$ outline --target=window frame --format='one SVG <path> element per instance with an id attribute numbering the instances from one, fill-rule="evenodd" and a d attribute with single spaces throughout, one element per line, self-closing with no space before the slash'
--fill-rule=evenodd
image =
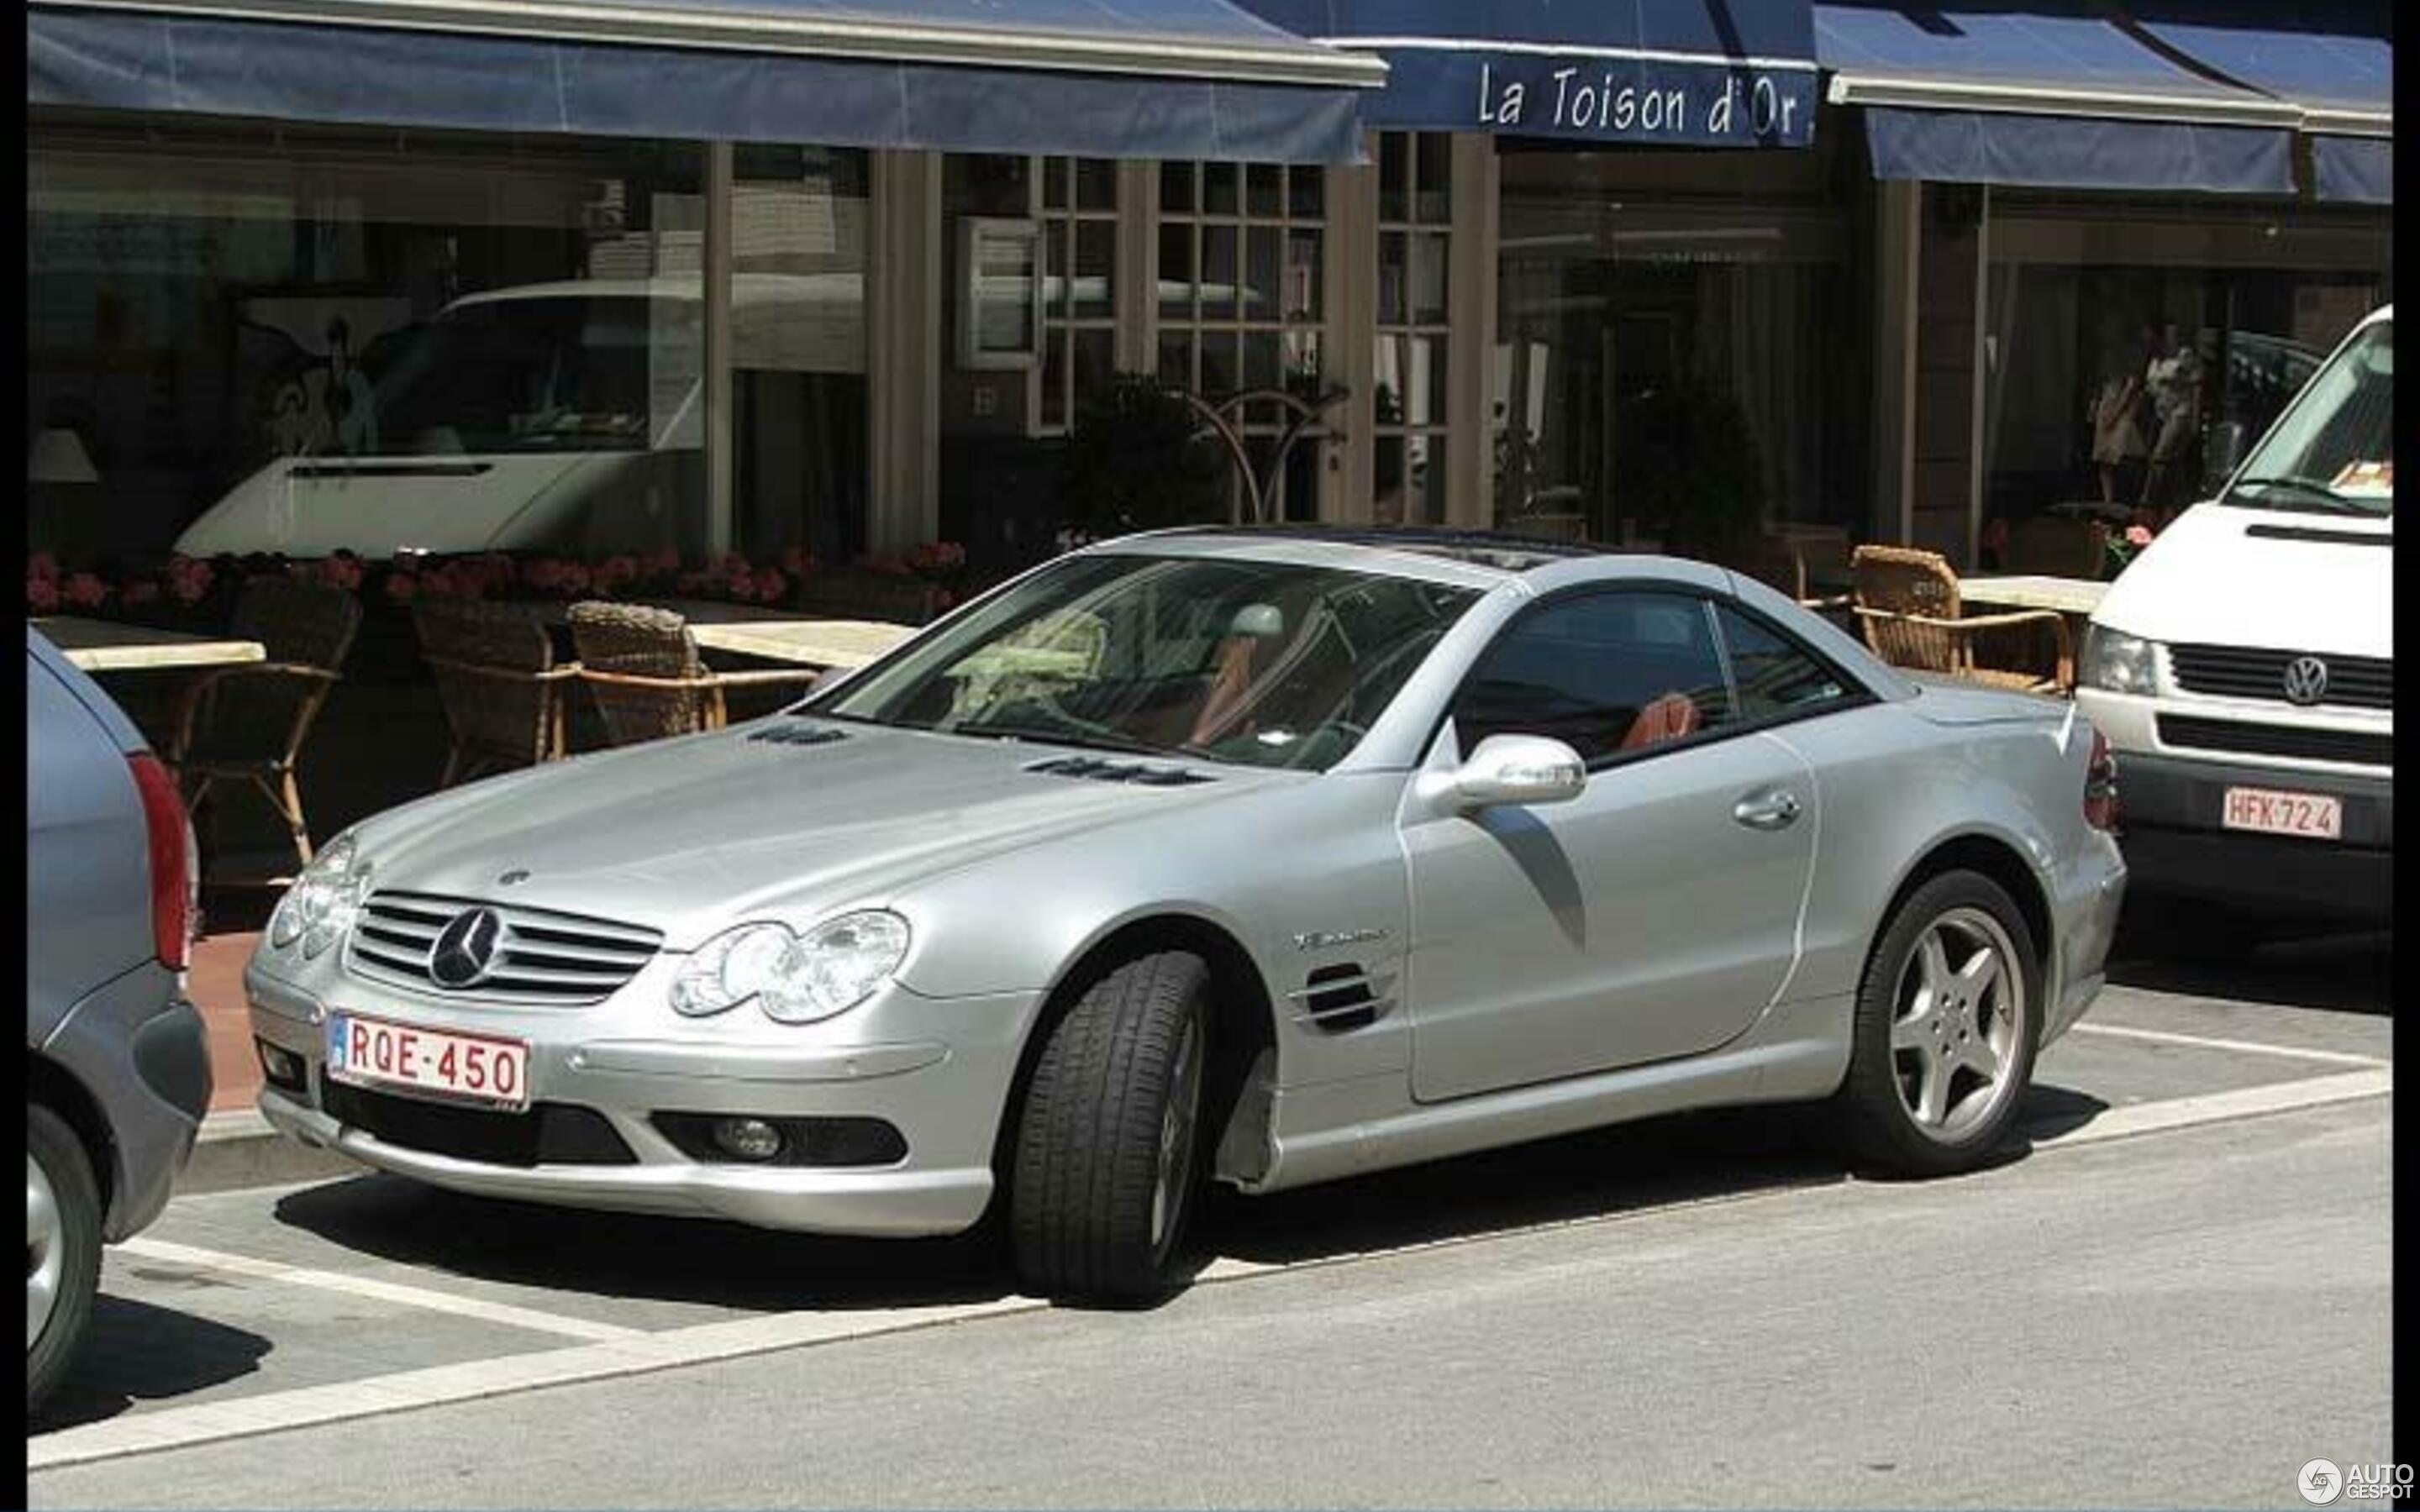
<path id="1" fill-rule="evenodd" d="M 1765 629 L 1839 681 L 1843 696 L 1808 708 L 1781 709 L 1755 718 L 1739 717 L 1647 747 L 1582 759 L 1590 775 L 1880 702 L 1883 698 L 1862 679 L 1763 612 L 1721 590 L 1658 578 L 1626 577 L 1572 584 L 1533 597 L 1500 625 L 1466 667 L 1440 708 L 1426 747 L 1432 753 L 1446 726 L 1454 722 L 1457 707 L 1494 651 L 1538 614 L 1578 599 L 1620 594 L 1695 599 L 1701 608 L 1727 692 L 1735 712 L 1739 709 L 1737 671 L 1716 609 L 1727 607 Z M 1469 760 L 1456 726 L 1456 761 Z"/>

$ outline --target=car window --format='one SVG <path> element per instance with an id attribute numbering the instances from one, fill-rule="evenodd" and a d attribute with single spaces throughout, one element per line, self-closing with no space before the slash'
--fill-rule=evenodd
<path id="1" fill-rule="evenodd" d="M 1786 712 L 1803 712 L 1827 704 L 1846 703 L 1854 692 L 1836 672 L 1766 625 L 1728 606 L 1717 606 L 1715 610 L 1731 665 L 1742 718 L 1755 721 Z"/>
<path id="2" fill-rule="evenodd" d="M 1684 594 L 1614 590 L 1554 603 L 1514 621 L 1486 652 L 1457 696 L 1452 714 L 1464 755 L 1493 733 L 1533 733 L 1563 740 L 1590 764 L 1730 724 L 1735 718 L 1704 602 Z"/>

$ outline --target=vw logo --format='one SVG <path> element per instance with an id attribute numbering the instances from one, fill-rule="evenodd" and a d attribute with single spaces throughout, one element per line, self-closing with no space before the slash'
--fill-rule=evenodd
<path id="1" fill-rule="evenodd" d="M 2329 674 L 2326 663 L 2318 656 L 2302 655 L 2289 662 L 2284 671 L 2282 681 L 2285 697 L 2296 705 L 2316 705 L 2324 696 L 2328 686 Z"/>
<path id="2" fill-rule="evenodd" d="M 482 907 L 460 912 L 445 926 L 431 949 L 428 968 L 431 979 L 441 986 L 458 989 L 474 986 L 488 976 L 503 930 L 502 919 L 494 910 Z"/>

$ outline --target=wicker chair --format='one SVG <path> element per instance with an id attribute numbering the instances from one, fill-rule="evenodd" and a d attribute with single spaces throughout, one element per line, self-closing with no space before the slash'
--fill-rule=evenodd
<path id="1" fill-rule="evenodd" d="M 817 566 L 803 577 L 799 597 L 799 607 L 813 617 L 923 625 L 937 617 L 939 589 L 930 581 L 917 577 L 856 566 Z"/>
<path id="2" fill-rule="evenodd" d="M 446 714 L 452 738 L 441 788 L 483 768 L 514 767 L 562 759 L 567 752 L 566 719 L 570 685 L 579 675 L 578 663 L 556 665 L 552 640 L 542 621 L 524 608 L 463 599 L 422 599 L 414 606 L 413 624 Z"/>
<path id="3" fill-rule="evenodd" d="M 242 590 L 233 617 L 232 637 L 262 643 L 268 659 L 209 670 L 188 684 L 178 707 L 169 757 L 184 786 L 189 810 L 197 811 L 220 782 L 247 782 L 259 791 L 288 827 L 300 865 L 308 865 L 314 850 L 295 774 L 299 753 L 340 672 L 361 622 L 362 607 L 352 593 L 330 586 L 278 576 L 256 579 Z"/>
<path id="4" fill-rule="evenodd" d="M 619 746 L 722 728 L 729 720 L 729 694 L 744 690 L 802 690 L 823 674 L 810 669 L 721 673 L 706 667 L 687 622 L 674 611 L 636 605 L 589 601 L 572 604 L 567 616 L 578 658 L 579 676 L 595 697 L 610 745 Z"/>
<path id="5" fill-rule="evenodd" d="M 1962 618 L 1958 577 L 1940 554 L 1920 549 L 1870 545 L 1858 547 L 1854 554 L 1855 612 L 1869 646 L 1885 662 L 1904 669 L 1938 672 L 1991 686 L 2029 691 L 2065 693 L 2072 687 L 2074 659 L 2066 617 L 2054 610 L 2040 609 Z"/>

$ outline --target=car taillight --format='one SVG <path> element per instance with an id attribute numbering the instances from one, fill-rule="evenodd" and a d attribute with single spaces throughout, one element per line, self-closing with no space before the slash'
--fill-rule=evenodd
<path id="1" fill-rule="evenodd" d="M 181 971 L 187 968 L 194 918 L 191 833 L 185 810 L 173 777 L 157 758 L 146 752 L 128 757 L 143 808 L 148 844 L 151 912 L 158 960 L 171 970 Z"/>
<path id="2" fill-rule="evenodd" d="M 2104 737 L 2096 730 L 2087 764 L 2082 810 L 2087 825 L 2102 831 L 2116 831 L 2118 820 L 2118 763 Z"/>

